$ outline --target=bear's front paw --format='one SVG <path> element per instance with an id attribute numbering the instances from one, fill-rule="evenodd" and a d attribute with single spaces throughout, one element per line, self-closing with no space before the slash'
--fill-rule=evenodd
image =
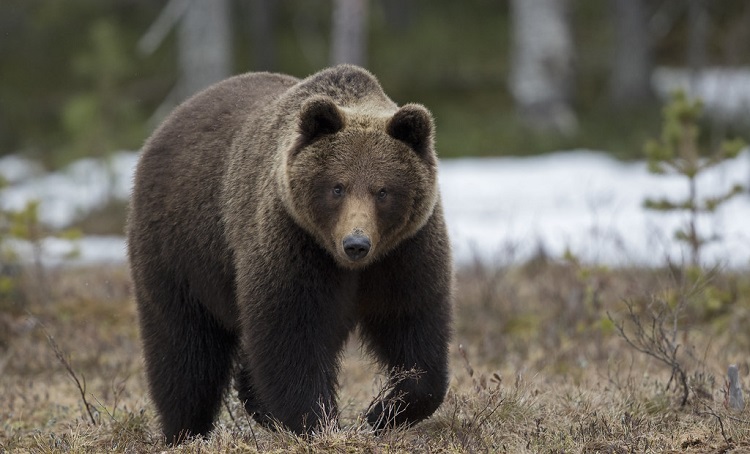
<path id="1" fill-rule="evenodd" d="M 276 432 L 279 426 L 278 422 L 272 418 L 270 414 L 263 412 L 253 412 L 252 415 L 253 419 L 262 427 L 272 432 Z"/>
<path id="2" fill-rule="evenodd" d="M 367 422 L 373 429 L 378 436 L 386 430 L 390 430 L 408 423 L 404 413 L 406 404 L 402 402 L 382 401 L 372 405 L 371 409 L 367 414 Z"/>

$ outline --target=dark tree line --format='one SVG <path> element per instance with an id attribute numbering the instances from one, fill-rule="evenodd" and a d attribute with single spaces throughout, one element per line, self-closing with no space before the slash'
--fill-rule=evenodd
<path id="1" fill-rule="evenodd" d="M 572 81 L 575 77 L 576 48 L 573 42 L 571 11 L 574 2 L 570 0 L 511 0 L 511 18 L 513 34 L 513 58 L 510 88 L 520 114 L 526 118 L 528 124 L 536 129 L 549 130 L 569 134 L 575 130 L 576 123 L 573 105 Z M 707 0 L 609 0 L 613 37 L 609 94 L 612 107 L 618 109 L 637 107 L 651 101 L 651 76 L 655 65 L 654 48 L 658 42 L 679 26 L 685 29 L 685 58 L 683 64 L 693 71 L 699 71 L 707 65 L 712 15 L 717 16 L 732 2 L 711 2 Z M 750 8 L 745 7 L 745 17 L 735 26 L 750 27 L 748 16 Z"/>
<path id="2" fill-rule="evenodd" d="M 46 154 L 62 145 L 82 155 L 116 147 L 135 148 L 162 114 L 195 91 L 229 75 L 249 70 L 282 71 L 302 76 L 330 64 L 349 62 L 364 65 L 376 72 L 396 96 L 428 103 L 437 110 L 441 134 L 452 134 L 453 117 L 475 116 L 477 144 L 466 147 L 499 147 L 495 139 L 504 134 L 480 125 L 498 124 L 497 112 L 513 108 L 524 125 L 574 139 L 586 125 L 586 110 L 605 97 L 610 110 L 627 110 L 653 104 L 650 79 L 655 66 L 664 64 L 699 69 L 718 64 L 750 64 L 750 3 L 740 0 L 473 0 L 459 3 L 448 0 L 80 0 L 49 2 L 45 0 L 8 0 L 0 3 L 0 134 L 0 154 L 24 149 Z M 492 105 L 473 93 L 486 93 L 498 101 Z M 463 145 L 464 139 L 449 139 L 443 143 Z M 466 133 L 466 126 L 457 125 L 454 133 Z M 470 113 L 453 115 L 464 108 Z"/>

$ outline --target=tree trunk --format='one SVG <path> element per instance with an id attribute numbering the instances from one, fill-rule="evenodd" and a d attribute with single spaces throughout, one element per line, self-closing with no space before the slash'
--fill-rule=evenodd
<path id="1" fill-rule="evenodd" d="M 698 72 L 706 65 L 707 48 L 709 28 L 709 17 L 705 0 L 688 0 L 688 31 L 687 56 L 688 64 L 693 71 Z"/>
<path id="2" fill-rule="evenodd" d="M 180 98 L 184 99 L 213 83 L 217 82 L 231 75 L 231 44 L 230 37 L 229 0 L 191 0 L 180 22 L 178 38 L 180 72 L 179 92 Z"/>
<path id="3" fill-rule="evenodd" d="M 613 105 L 619 108 L 626 108 L 641 104 L 651 99 L 650 78 L 653 67 L 652 50 L 652 44 L 649 32 L 646 5 L 644 0 L 612 0 L 612 9 L 615 28 L 615 45 L 610 83 L 610 97 Z"/>
<path id="4" fill-rule="evenodd" d="M 334 0 L 331 48 L 331 64 L 347 63 L 366 66 L 367 33 L 367 0 Z"/>
<path id="5" fill-rule="evenodd" d="M 745 404 L 742 392 L 742 389 L 739 377 L 739 371 L 737 365 L 730 365 L 728 369 L 727 391 L 727 407 L 732 410 L 741 412 L 745 408 Z"/>
<path id="6" fill-rule="evenodd" d="M 277 0 L 253 0 L 251 7 L 251 20 L 254 57 L 254 70 L 261 71 L 272 71 L 276 69 L 277 62 L 275 33 L 275 21 Z"/>
<path id="7" fill-rule="evenodd" d="M 571 135 L 577 128 L 576 116 L 570 105 L 572 94 L 574 71 L 574 48 L 570 27 L 568 10 L 569 0 L 511 0 L 512 58 L 512 67 L 510 79 L 510 89 L 515 100 L 518 112 L 530 128 L 540 131 L 548 131 Z"/>

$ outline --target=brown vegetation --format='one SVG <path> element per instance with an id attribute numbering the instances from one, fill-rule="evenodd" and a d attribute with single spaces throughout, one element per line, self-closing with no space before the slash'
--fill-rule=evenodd
<path id="1" fill-rule="evenodd" d="M 729 363 L 738 363 L 740 375 L 747 382 L 750 345 L 750 282 L 746 273 L 640 269 L 608 269 L 540 259 L 521 266 L 470 265 L 457 272 L 456 331 L 452 349 L 452 380 L 447 399 L 434 417 L 411 429 L 374 436 L 362 419 L 363 411 L 384 382 L 353 339 L 344 360 L 340 398 L 342 427 L 306 440 L 284 433 L 270 433 L 250 421 L 234 395 L 227 396 L 218 426 L 210 439 L 192 441 L 173 450 L 184 452 L 571 452 L 596 453 L 665 452 L 750 452 L 750 414 L 726 409 L 724 373 Z M 46 275 L 51 299 L 4 310 L 0 318 L 0 452 L 149 452 L 166 450 L 145 387 L 134 304 L 125 267 L 102 267 L 95 269 L 50 270 Z M 664 346 L 669 362 L 658 359 L 660 345 Z M 652 335 L 657 343 L 645 342 Z"/>

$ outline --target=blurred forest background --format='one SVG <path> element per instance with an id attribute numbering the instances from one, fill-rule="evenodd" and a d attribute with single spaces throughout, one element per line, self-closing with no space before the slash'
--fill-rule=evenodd
<path id="1" fill-rule="evenodd" d="M 606 151 L 622 158 L 641 157 L 644 139 L 658 134 L 660 102 L 653 89 L 655 68 L 680 68 L 689 76 L 711 67 L 740 68 L 750 65 L 750 2 L 738 0 L 379 0 L 3 0 L 0 4 L 0 154 L 22 153 L 54 168 L 84 156 L 100 156 L 119 149 L 138 149 L 159 120 L 181 101 L 203 86 L 233 74 L 259 70 L 277 71 L 303 77 L 339 61 L 364 65 L 378 76 L 387 93 L 398 103 L 422 102 L 434 112 L 438 127 L 438 146 L 441 157 L 533 154 L 569 148 L 588 148 Z M 719 140 L 727 133 L 746 135 L 748 115 L 712 120 L 713 139 Z"/>

